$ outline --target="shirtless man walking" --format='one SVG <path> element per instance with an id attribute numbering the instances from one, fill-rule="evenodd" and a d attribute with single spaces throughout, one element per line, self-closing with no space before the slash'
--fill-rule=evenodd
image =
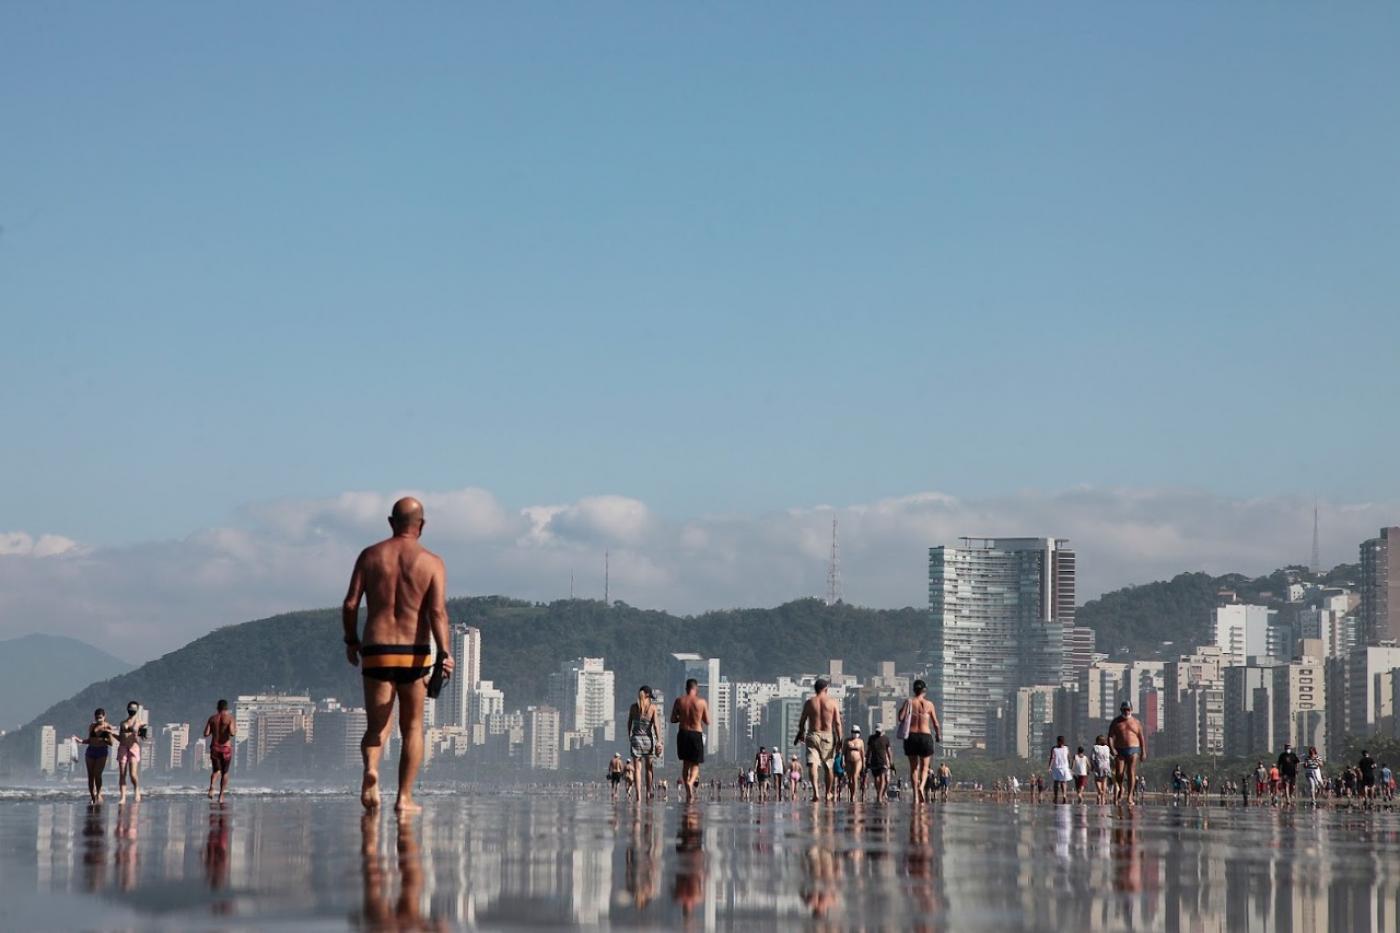
<path id="1" fill-rule="evenodd" d="M 446 675 L 453 671 L 445 597 L 446 581 L 443 561 L 419 543 L 424 524 L 423 504 L 407 496 L 395 502 L 389 522 L 394 535 L 364 550 L 357 559 L 342 610 L 347 661 L 361 667 L 368 727 L 361 744 L 364 769 L 360 802 L 368 810 L 380 805 L 378 765 L 391 731 L 391 719 L 397 698 L 402 742 L 396 810 L 409 813 L 421 809 L 413 800 L 413 790 L 424 752 L 424 705 L 427 683 L 434 666 L 431 638 Z M 357 632 L 359 604 L 363 596 L 368 606 L 363 644 Z"/>
<path id="2" fill-rule="evenodd" d="M 825 779 L 825 800 L 834 802 L 836 794 L 833 760 L 841 735 L 841 719 L 839 705 L 827 694 L 828 680 L 819 677 L 813 685 L 814 693 L 805 703 L 800 716 L 794 744 L 805 744 L 810 778 L 812 785 L 812 802 L 818 802 L 818 780 L 819 768 Z"/>
<path id="3" fill-rule="evenodd" d="M 700 766 L 705 759 L 704 728 L 710 721 L 707 702 L 698 694 L 698 681 L 692 677 L 686 681 L 684 694 L 674 700 L 670 721 L 678 725 L 676 746 L 678 758 L 682 763 L 680 782 L 686 789 L 686 801 L 690 802 L 696 799 L 699 780 Z"/>
<path id="4" fill-rule="evenodd" d="M 1124 701 L 1120 707 L 1120 715 L 1112 721 L 1108 736 L 1108 743 L 1114 754 L 1114 803 L 1121 803 L 1126 796 L 1128 807 L 1133 807 L 1133 791 L 1136 785 L 1138 763 L 1147 759 L 1147 743 L 1140 722 L 1133 717 L 1131 703 Z"/>
<path id="5" fill-rule="evenodd" d="M 227 700 L 221 699 L 217 703 L 215 714 L 208 719 L 202 735 L 209 740 L 209 751 L 211 763 L 211 775 L 208 793 L 210 799 L 214 799 L 214 784 L 217 777 L 220 783 L 217 802 L 222 803 L 226 793 L 229 769 L 233 756 L 234 749 L 233 745 L 236 732 L 236 719 L 229 713 Z"/>

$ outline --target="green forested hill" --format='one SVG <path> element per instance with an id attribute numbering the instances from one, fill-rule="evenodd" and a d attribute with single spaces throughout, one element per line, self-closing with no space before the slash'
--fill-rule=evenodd
<path id="1" fill-rule="evenodd" d="M 1161 581 L 1119 589 L 1084 604 L 1077 612 L 1077 623 L 1096 630 L 1097 650 L 1116 656 L 1150 658 L 1179 652 L 1191 646 L 1211 639 L 1206 631 L 1210 610 L 1218 604 L 1217 593 L 1230 590 L 1243 602 L 1277 607 L 1283 603 L 1290 578 L 1323 585 L 1346 585 L 1359 579 L 1359 565 L 1343 564 L 1326 573 L 1312 574 L 1302 567 L 1284 568 L 1266 576 L 1252 578 L 1237 574 L 1214 576 L 1201 572 L 1179 574 L 1169 581 Z M 1171 649 L 1163 652 L 1163 641 L 1172 641 Z"/>
<path id="2" fill-rule="evenodd" d="M 779 675 L 824 670 L 828 659 L 842 657 L 852 672 L 870 672 L 879 660 L 897 660 L 904 671 L 926 661 L 930 622 L 923 609 L 871 610 L 804 599 L 771 609 L 717 611 L 690 618 L 579 599 L 537 604 L 497 597 L 450 600 L 451 621 L 473 624 L 482 630 L 482 675 L 505 691 L 508 708 L 545 699 L 548 675 L 562 662 L 581 656 L 602 656 L 617 674 L 617 701 L 624 706 L 642 682 L 664 689 L 665 659 L 670 652 L 691 651 L 722 658 L 722 672 L 732 680 L 773 678 Z M 151 709 L 153 722 L 190 722 L 199 727 L 218 698 L 273 689 L 308 692 L 315 698 L 331 696 L 357 702 L 361 690 L 358 672 L 345 662 L 337 609 L 290 613 L 220 629 L 133 671 L 90 686 L 39 715 L 29 727 L 0 739 L 0 762 L 25 761 L 34 725 L 57 725 L 60 736 L 81 731 L 97 705 L 114 711 L 134 697 Z"/>

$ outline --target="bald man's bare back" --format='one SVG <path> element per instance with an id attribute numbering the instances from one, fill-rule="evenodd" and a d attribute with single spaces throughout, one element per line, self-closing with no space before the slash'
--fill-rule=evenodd
<path id="1" fill-rule="evenodd" d="M 351 584 L 352 594 L 358 582 L 362 588 L 367 608 L 367 617 L 363 639 L 366 644 L 410 644 L 426 641 L 431 631 L 431 610 L 435 608 L 428 597 L 445 600 L 445 595 L 434 591 L 434 584 L 443 567 L 441 559 L 422 545 L 417 538 L 393 537 L 365 549 L 360 555 Z"/>
<path id="2" fill-rule="evenodd" d="M 434 662 L 433 641 L 446 676 L 453 669 L 445 598 L 446 578 L 443 560 L 422 546 L 419 539 L 424 524 L 421 503 L 409 497 L 396 502 L 390 523 L 395 535 L 364 550 L 357 559 L 342 609 L 347 661 L 361 667 L 365 690 L 366 734 L 361 746 L 365 765 L 361 799 L 367 808 L 378 806 L 378 765 L 391 728 L 390 718 L 397 699 L 403 748 L 400 756 L 398 810 L 417 810 L 411 794 L 423 753 L 423 703 Z M 358 607 L 362 597 L 368 605 L 363 644 L 358 634 Z"/>

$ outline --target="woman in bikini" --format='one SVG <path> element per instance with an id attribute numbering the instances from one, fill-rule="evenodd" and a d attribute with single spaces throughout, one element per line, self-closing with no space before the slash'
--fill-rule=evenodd
<path id="1" fill-rule="evenodd" d="M 127 704 L 127 718 L 121 722 L 118 728 L 118 742 L 116 756 L 119 772 L 119 804 L 125 803 L 127 795 L 127 781 L 129 776 L 136 803 L 141 801 L 141 793 L 139 782 L 139 775 L 141 756 L 141 741 L 149 736 L 147 726 L 139 721 L 140 704 L 133 700 Z"/>
<path id="2" fill-rule="evenodd" d="M 117 730 L 107 721 L 104 709 L 98 708 L 94 713 L 94 721 L 90 725 L 87 738 L 73 737 L 79 744 L 87 745 L 85 760 L 90 798 L 94 805 L 102 802 L 103 775 L 111 749 L 117 739 Z"/>
<path id="3" fill-rule="evenodd" d="M 653 800 L 654 761 L 661 755 L 661 743 L 656 716 L 657 712 L 650 687 L 643 684 L 639 689 L 636 701 L 629 708 L 627 724 L 633 781 L 638 801 L 641 801 L 644 786 L 647 800 Z"/>
<path id="4" fill-rule="evenodd" d="M 913 803 L 917 805 L 926 802 L 926 790 L 932 758 L 935 751 L 935 742 L 941 742 L 941 729 L 933 703 L 926 698 L 926 683 L 921 679 L 913 682 L 913 694 L 898 710 L 898 721 L 904 736 L 904 751 L 910 762 Z"/>
<path id="5" fill-rule="evenodd" d="M 794 754 L 791 759 L 788 776 L 789 780 L 790 798 L 795 801 L 800 788 L 801 780 L 801 766 L 798 756 Z"/>

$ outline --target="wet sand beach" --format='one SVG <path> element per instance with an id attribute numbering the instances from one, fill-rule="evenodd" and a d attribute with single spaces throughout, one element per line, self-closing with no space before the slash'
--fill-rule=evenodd
<path id="1" fill-rule="evenodd" d="M 366 819 L 351 795 L 242 796 L 222 807 L 188 796 L 154 796 L 138 805 L 90 807 L 81 799 L 0 799 L 0 927 L 6 930 L 401 929 L 612 927 L 655 929 L 753 929 L 799 927 L 958 930 L 1312 930 L 1393 931 L 1400 913 L 1400 814 L 1346 810 L 1147 806 L 1132 812 L 1103 808 L 958 801 L 913 813 L 907 803 L 825 806 L 733 802 L 612 804 L 605 799 L 475 793 L 425 796 L 425 813 L 401 821 L 388 811 Z"/>

